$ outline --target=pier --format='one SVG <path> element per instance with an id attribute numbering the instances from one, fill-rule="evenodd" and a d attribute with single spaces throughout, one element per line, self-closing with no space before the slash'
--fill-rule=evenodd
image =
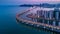
<path id="1" fill-rule="evenodd" d="M 60 32 L 60 27 L 59 26 L 53 26 L 48 24 L 40 23 L 40 22 L 36 22 L 31 20 L 25 19 L 20 16 L 24 15 L 30 12 L 31 10 L 33 10 L 38 7 L 32 7 L 32 8 L 28 9 L 25 11 L 16 15 L 16 19 L 17 19 L 17 21 L 25 23 L 25 24 L 29 24 L 33 26 L 38 27 L 39 28 L 40 27 L 40 28 L 43 28 L 48 30 L 50 30 L 55 32 Z M 33 16 L 30 16 L 31 18 L 34 18 Z M 43 18 L 41 18 L 42 20 Z M 48 17 L 47 20 L 48 20 Z M 36 17 L 35 18 L 36 18 Z M 41 27 L 42 26 L 42 27 Z"/>

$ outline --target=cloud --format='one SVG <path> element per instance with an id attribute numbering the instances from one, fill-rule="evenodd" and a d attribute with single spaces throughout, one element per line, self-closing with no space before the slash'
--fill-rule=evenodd
<path id="1" fill-rule="evenodd" d="M 19 1 L 28 2 L 42 2 L 40 3 L 46 2 L 51 3 L 49 2 L 55 3 L 59 3 L 60 1 L 60 0 L 21 0 Z"/>
<path id="2" fill-rule="evenodd" d="M 54 2 L 58 1 L 56 2 L 60 1 L 60 0 L 24 0 L 25 1 L 29 1 L 40 2 L 40 1 L 45 2 L 46 1 L 50 2 Z M 22 0 L 21 0 L 21 1 L 22 1 Z"/>

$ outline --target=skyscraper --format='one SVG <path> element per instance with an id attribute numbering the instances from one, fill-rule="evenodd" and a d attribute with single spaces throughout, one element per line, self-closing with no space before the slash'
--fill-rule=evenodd
<path id="1" fill-rule="evenodd" d="M 54 10 L 48 10 L 50 11 L 43 10 L 37 11 L 37 13 L 39 17 L 37 20 L 38 20 L 38 22 L 45 22 L 43 23 L 51 25 L 56 26 L 60 26 L 60 20 L 59 22 L 60 18 L 59 20 L 60 16 L 59 18 L 60 12 L 59 8 L 55 8 Z M 42 16 L 42 17 L 41 18 L 41 16 Z M 43 20 L 44 20 L 45 21 L 43 21 Z"/>

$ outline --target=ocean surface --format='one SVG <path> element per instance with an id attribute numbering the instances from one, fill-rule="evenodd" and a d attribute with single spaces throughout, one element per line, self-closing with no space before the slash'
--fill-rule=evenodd
<path id="1" fill-rule="evenodd" d="M 15 7 L 11 7 L 5 6 L 7 7 L 3 6 L 5 7 L 0 7 L 0 34 L 52 34 L 53 32 L 46 31 L 32 27 L 28 26 L 25 25 L 17 22 L 16 19 L 16 14 L 21 12 L 31 7 L 17 7 L 19 6 Z"/>

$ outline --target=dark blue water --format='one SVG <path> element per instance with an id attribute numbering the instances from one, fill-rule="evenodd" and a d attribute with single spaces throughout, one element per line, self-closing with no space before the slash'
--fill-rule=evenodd
<path id="1" fill-rule="evenodd" d="M 51 34 L 51 32 L 47 32 L 42 30 L 38 30 L 32 27 L 32 28 L 28 26 L 21 24 L 20 24 L 16 22 L 16 14 L 23 11 L 24 10 L 28 9 L 30 7 L 0 7 L 0 34 Z"/>

